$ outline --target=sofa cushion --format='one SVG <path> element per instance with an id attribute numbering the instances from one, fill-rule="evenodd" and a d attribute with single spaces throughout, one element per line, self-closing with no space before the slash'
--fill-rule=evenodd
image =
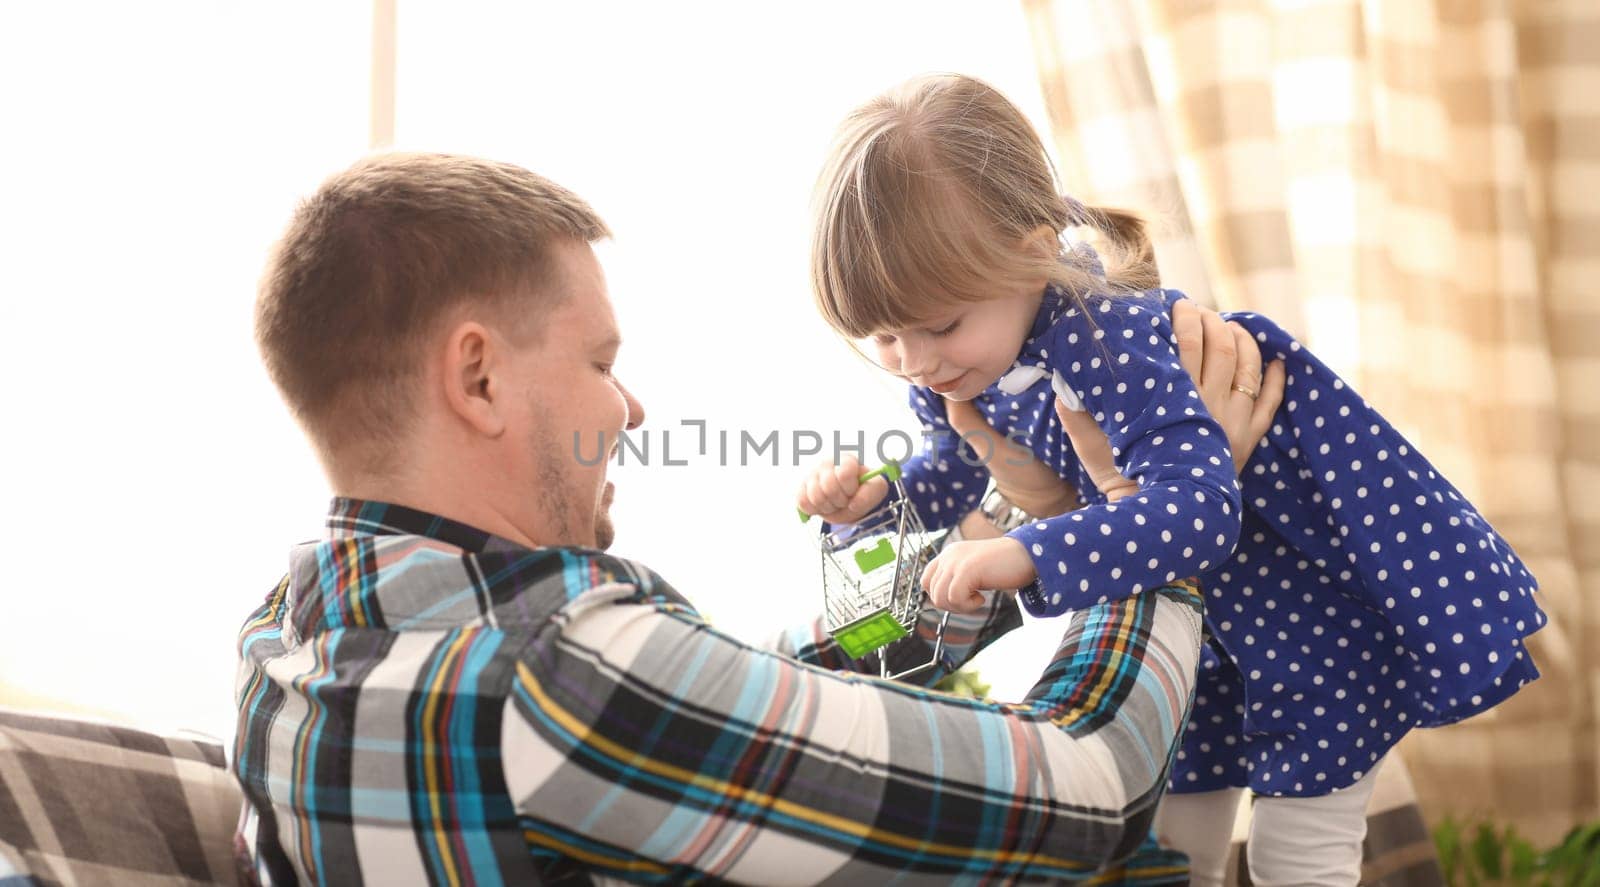
<path id="1" fill-rule="evenodd" d="M 241 805 L 241 794 L 227 769 L 220 744 L 166 736 L 89 721 L 32 714 L 0 708 L 0 887 L 18 883 L 66 883 L 148 885 L 238 883 L 232 856 L 232 835 Z"/>

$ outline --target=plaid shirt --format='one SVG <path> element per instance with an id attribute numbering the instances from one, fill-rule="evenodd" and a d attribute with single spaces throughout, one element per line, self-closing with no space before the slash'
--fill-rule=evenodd
<path id="1" fill-rule="evenodd" d="M 1075 614 L 1052 664 L 1022 705 L 966 699 L 833 669 L 876 670 L 875 662 L 848 662 L 818 625 L 787 633 L 768 652 L 740 643 L 707 626 L 683 597 L 643 566 L 585 548 L 527 548 L 448 519 L 393 505 L 340 499 L 333 502 L 328 539 L 295 547 L 288 574 L 242 628 L 233 767 L 247 797 L 237 839 L 259 879 L 271 883 L 459 883 L 722 880 L 752 883 L 923 883 L 1040 878 L 1182 882 L 1181 856 L 1139 853 L 1190 698 L 1200 639 L 1200 600 L 1193 587 L 1174 586 Z M 1009 595 L 988 612 L 949 621 L 942 675 L 1020 621 Z M 1132 857 L 1131 870 L 1101 868 Z"/>

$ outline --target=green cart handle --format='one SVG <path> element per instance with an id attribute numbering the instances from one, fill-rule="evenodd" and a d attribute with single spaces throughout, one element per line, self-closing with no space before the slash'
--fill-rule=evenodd
<path id="1" fill-rule="evenodd" d="M 879 467 L 863 474 L 858 478 L 858 483 L 864 483 L 875 477 L 881 476 L 891 483 L 899 481 L 901 477 L 901 468 L 898 462 L 888 461 Z M 802 524 L 808 522 L 812 515 L 808 514 L 802 509 L 797 508 L 797 513 Z"/>

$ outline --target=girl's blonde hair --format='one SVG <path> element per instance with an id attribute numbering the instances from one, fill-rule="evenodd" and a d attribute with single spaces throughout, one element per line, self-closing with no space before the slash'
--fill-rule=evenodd
<path id="1" fill-rule="evenodd" d="M 841 127 L 817 186 L 811 265 L 815 298 L 827 322 L 851 339 L 923 322 L 957 303 L 982 301 L 1040 280 L 1055 283 L 1074 298 L 1095 290 L 1140 291 L 1157 285 L 1153 249 L 1140 218 L 1120 210 L 1087 207 L 1061 194 L 1045 147 L 1018 108 L 987 83 L 962 75 L 933 75 L 915 78 L 866 103 L 849 115 Z M 1058 235 L 1076 225 L 1098 230 L 1105 277 L 1063 255 Z M 1033 239 L 1041 225 L 1055 234 L 1047 246 Z"/>

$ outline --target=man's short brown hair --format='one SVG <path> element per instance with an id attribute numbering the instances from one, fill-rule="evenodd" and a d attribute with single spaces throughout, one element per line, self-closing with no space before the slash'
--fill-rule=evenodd
<path id="1" fill-rule="evenodd" d="M 366 470 L 385 470 L 384 451 L 415 411 L 410 392 L 420 365 L 420 344 L 450 308 L 480 302 L 492 311 L 515 308 L 520 327 L 538 333 L 538 315 L 555 306 L 551 245 L 564 237 L 593 243 L 610 233 L 593 209 L 575 194 L 519 166 L 463 156 L 396 153 L 371 157 L 328 179 L 313 196 L 302 202 L 269 260 L 256 302 L 255 332 L 268 372 L 327 463 L 354 456 Z"/>

